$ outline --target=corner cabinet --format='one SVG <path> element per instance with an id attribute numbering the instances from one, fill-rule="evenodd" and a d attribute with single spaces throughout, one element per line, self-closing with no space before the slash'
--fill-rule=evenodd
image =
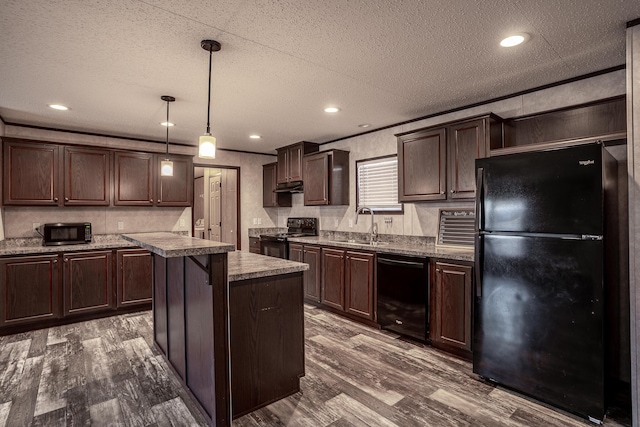
<path id="1" fill-rule="evenodd" d="M 263 165 L 263 207 L 292 207 L 292 197 L 291 193 L 275 193 L 277 181 L 277 164 L 276 162 Z"/>
<path id="2" fill-rule="evenodd" d="M 489 114 L 430 128 L 426 128 L 396 135 L 398 148 L 398 196 L 400 202 L 470 199 L 475 198 L 475 159 L 489 156 L 490 150 L 502 147 L 502 120 L 493 114 Z"/>
<path id="3" fill-rule="evenodd" d="M 349 152 L 341 150 L 330 150 L 321 152 L 305 155 L 303 160 L 304 168 L 304 205 L 308 206 L 317 205 L 349 205 Z"/>
<path id="4" fill-rule="evenodd" d="M 277 149 L 277 183 L 286 183 L 294 181 L 303 181 L 303 165 L 302 161 L 305 154 L 317 152 L 319 148 L 319 144 L 304 141 Z"/>
<path id="5" fill-rule="evenodd" d="M 289 260 L 306 263 L 309 265 L 309 269 L 303 272 L 304 293 L 304 297 L 307 302 L 319 303 L 321 299 L 321 249 L 319 246 L 305 245 L 294 243 L 289 243 Z"/>
<path id="6" fill-rule="evenodd" d="M 472 342 L 472 308 L 473 304 L 472 273 L 472 266 L 453 262 L 432 260 L 430 264 L 431 274 L 431 302 L 430 337 L 432 345 L 466 358 L 471 358 Z"/>

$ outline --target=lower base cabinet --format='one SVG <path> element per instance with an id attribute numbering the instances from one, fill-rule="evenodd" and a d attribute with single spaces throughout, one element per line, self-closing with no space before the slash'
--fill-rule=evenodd
<path id="1" fill-rule="evenodd" d="M 114 307 L 112 275 L 112 251 L 105 251 L 70 253 L 63 253 L 63 274 L 64 316 L 90 312 L 100 311 Z"/>
<path id="2" fill-rule="evenodd" d="M 66 323 L 68 319 L 117 314 L 117 310 L 140 307 L 147 307 L 151 304 L 152 281 L 152 265 L 150 252 L 136 247 L 123 249 L 69 252 L 41 255 L 11 256 L 0 259 L 0 335 L 49 326 L 58 323 Z"/>
<path id="3" fill-rule="evenodd" d="M 303 272 L 304 292 L 304 300 L 316 303 L 321 302 L 321 248 L 318 246 L 305 245 L 292 243 L 289 246 L 289 260 L 306 263 L 309 265 L 309 269 Z"/>
<path id="4" fill-rule="evenodd" d="M 374 278 L 375 254 L 369 252 L 353 251 L 334 248 L 321 248 L 322 260 L 321 303 L 359 318 L 374 320 L 375 315 L 374 306 Z"/>
<path id="5" fill-rule="evenodd" d="M 430 338 L 433 346 L 438 347 L 467 358 L 471 358 L 472 332 L 472 308 L 473 304 L 472 283 L 472 266 L 432 260 L 430 265 L 431 271 L 431 305 Z"/>
<path id="6" fill-rule="evenodd" d="M 25 256 L 0 259 L 0 327 L 31 323 L 60 318 L 59 289 L 60 280 L 58 271 L 59 259 L 58 255 L 44 255 L 40 256 Z"/>

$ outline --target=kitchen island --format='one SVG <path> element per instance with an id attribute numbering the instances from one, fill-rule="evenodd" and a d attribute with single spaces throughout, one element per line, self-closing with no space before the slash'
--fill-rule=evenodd
<path id="1" fill-rule="evenodd" d="M 303 288 L 302 272 L 309 267 L 305 264 L 242 252 L 234 252 L 233 245 L 188 237 L 183 237 L 170 233 L 139 233 L 122 236 L 153 253 L 154 275 L 153 300 L 154 339 L 156 345 L 211 426 L 230 426 L 232 419 L 299 391 L 299 378 L 304 375 Z"/>

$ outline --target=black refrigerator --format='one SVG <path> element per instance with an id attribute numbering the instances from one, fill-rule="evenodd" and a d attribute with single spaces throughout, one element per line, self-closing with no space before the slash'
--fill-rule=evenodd
<path id="1" fill-rule="evenodd" d="M 613 228 L 616 204 L 616 162 L 599 142 L 572 147 L 497 156 L 476 161 L 477 190 L 476 207 L 476 267 L 474 316 L 473 371 L 485 378 L 594 421 L 603 420 L 605 408 L 605 289 L 609 266 L 607 250 L 615 251 L 617 244 Z"/>

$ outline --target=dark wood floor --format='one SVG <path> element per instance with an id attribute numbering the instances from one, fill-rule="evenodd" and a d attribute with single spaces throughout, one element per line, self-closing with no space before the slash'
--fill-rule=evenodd
<path id="1" fill-rule="evenodd" d="M 589 426 L 587 422 L 538 404 L 517 394 L 483 383 L 473 374 L 469 363 L 430 348 L 401 340 L 397 336 L 359 325 L 322 310 L 305 307 L 306 375 L 301 382 L 302 392 L 234 421 L 234 426 L 521 426 Z M 147 311 L 8 336 L 0 338 L 0 426 L 196 426 L 205 424 L 152 344 L 151 314 Z M 605 419 L 605 426 L 630 425 L 629 415 L 622 411 L 616 411 Z"/>

